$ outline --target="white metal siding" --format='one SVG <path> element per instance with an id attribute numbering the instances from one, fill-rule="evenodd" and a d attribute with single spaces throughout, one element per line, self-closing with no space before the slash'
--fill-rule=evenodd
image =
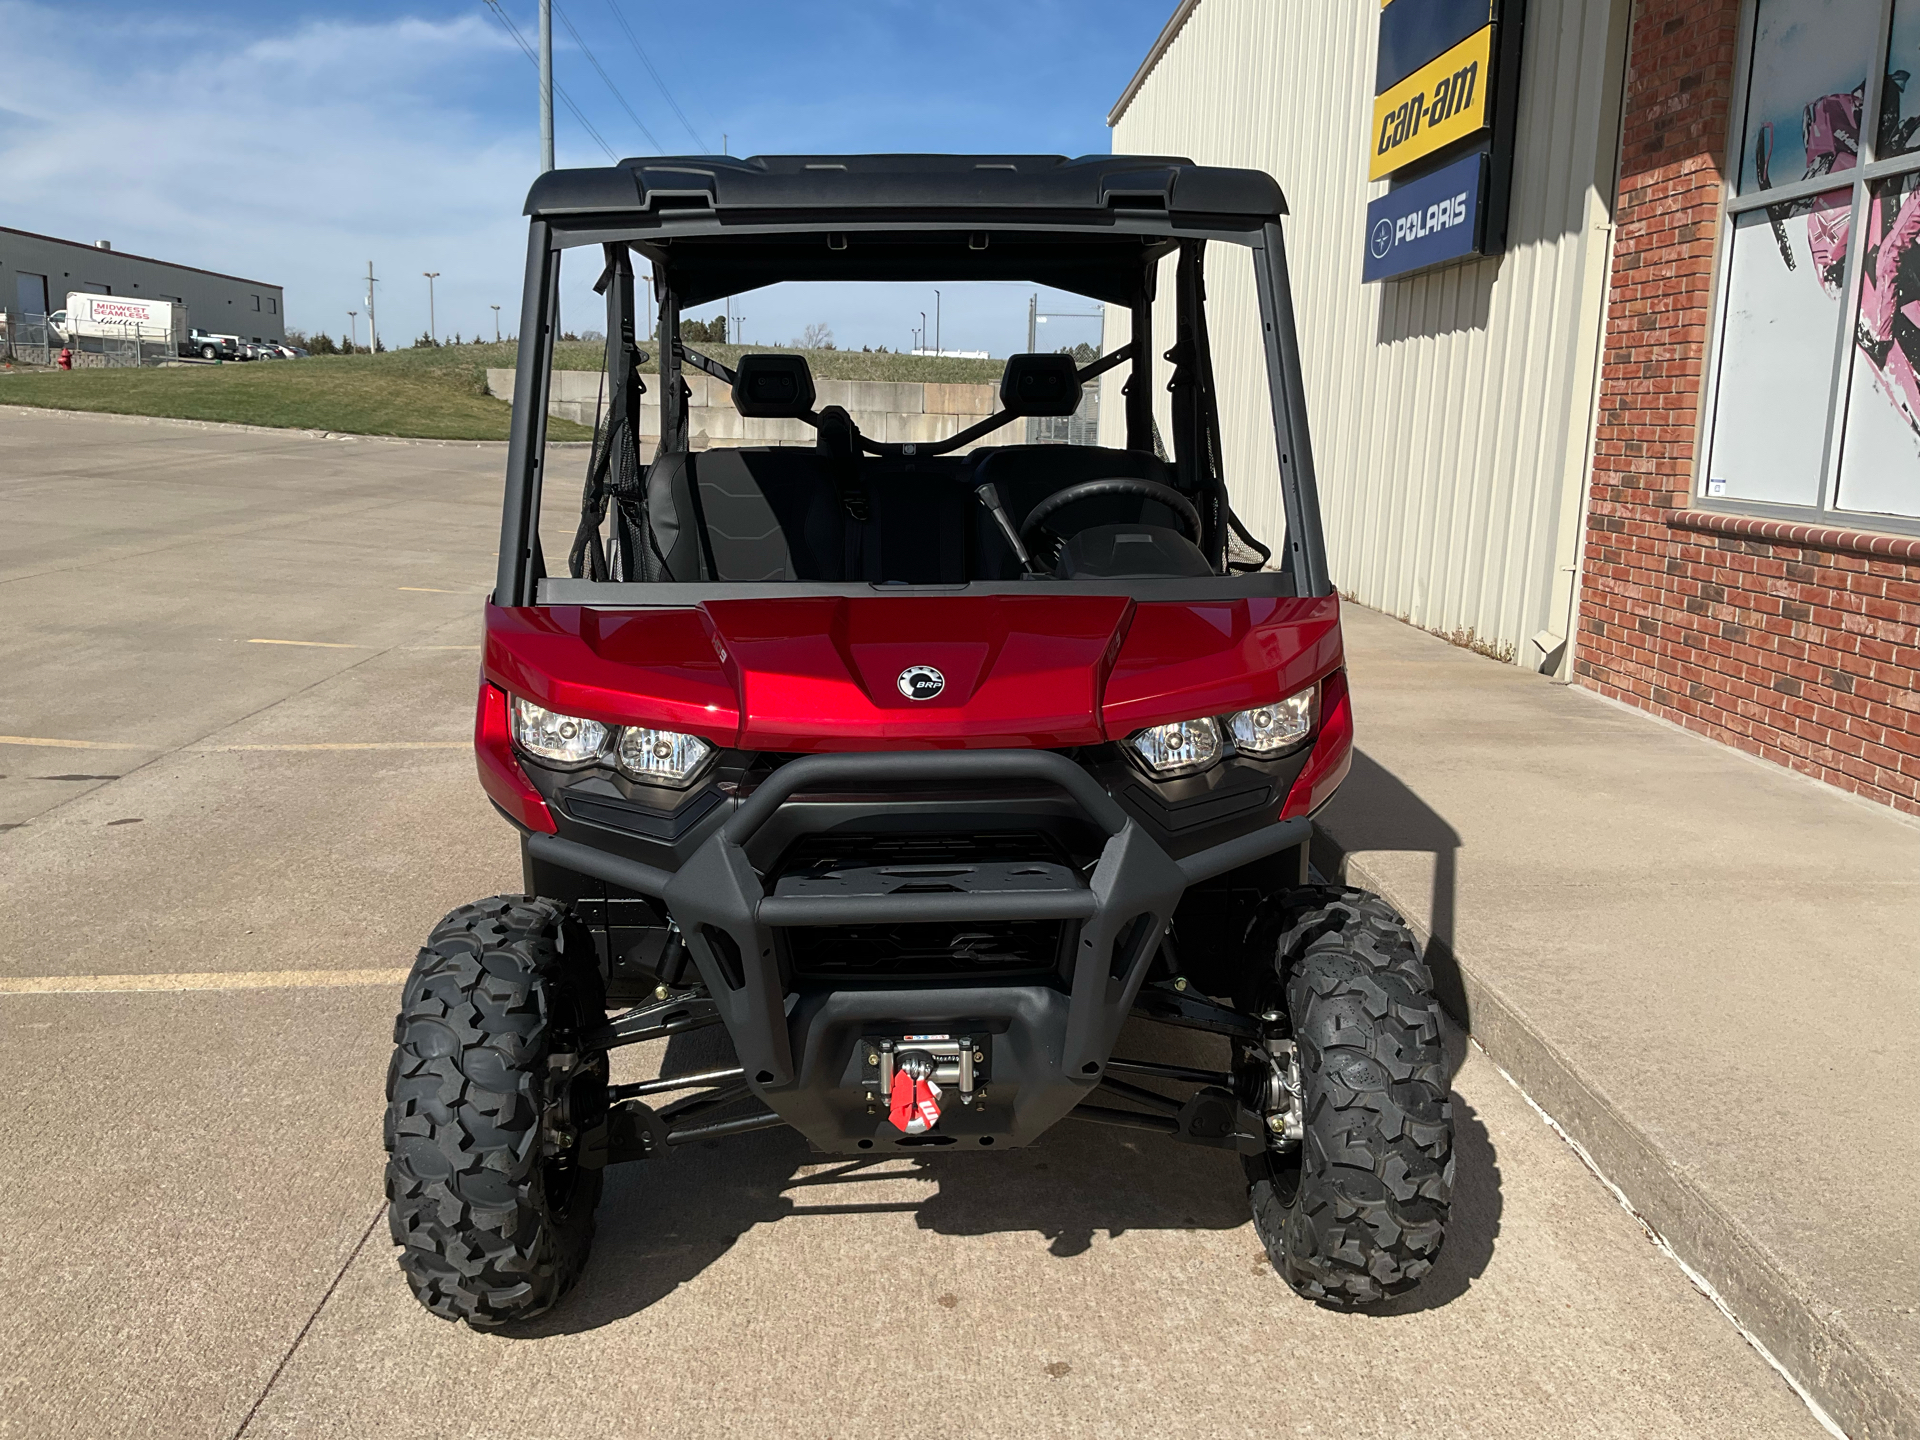
<path id="1" fill-rule="evenodd" d="M 1471 630 L 1477 640 L 1538 664 L 1528 641 L 1540 631 L 1567 634 L 1607 264 L 1628 0 L 1529 0 L 1508 254 L 1371 287 L 1360 283 L 1367 202 L 1386 189 L 1365 179 L 1379 7 L 1368 0 L 1202 0 L 1114 127 L 1114 152 L 1182 154 L 1202 163 L 1261 167 L 1277 177 L 1288 199 L 1287 238 L 1332 576 L 1339 588 L 1365 603 L 1442 631 Z M 1246 372 L 1252 347 L 1225 343 L 1215 341 L 1235 507 L 1258 533 L 1281 531 L 1265 383 Z M 1238 255 L 1209 260 L 1212 309 L 1254 309 L 1250 269 Z M 1109 314 L 1108 344 L 1125 342 L 1126 314 Z M 1118 395 L 1101 412 L 1118 421 Z"/>

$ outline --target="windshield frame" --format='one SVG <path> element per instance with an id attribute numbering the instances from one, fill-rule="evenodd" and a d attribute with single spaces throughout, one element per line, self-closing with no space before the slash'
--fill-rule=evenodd
<path id="1" fill-rule="evenodd" d="M 1129 593 L 1175 589 L 1168 599 L 1274 594 L 1278 571 L 1288 595 L 1317 596 L 1331 594 L 1282 226 L 1277 217 L 1171 215 L 1164 211 L 1119 209 L 1103 212 L 1014 212 L 988 207 L 976 212 L 727 212 L 674 209 L 530 219 L 497 578 L 492 602 L 499 605 L 577 604 L 623 608 L 694 605 L 741 587 L 713 582 L 576 580 L 548 575 L 537 526 L 547 453 L 547 424 L 560 262 L 564 251 L 592 245 L 625 245 L 633 254 L 650 257 L 661 240 L 721 236 L 789 236 L 979 230 L 1001 234 L 1136 236 L 1142 241 L 1211 241 L 1247 247 L 1253 263 L 1285 526 L 1284 546 L 1269 571 L 1158 581 L 1046 581 L 1046 593 Z M 961 586 L 759 581 L 751 593 L 765 597 L 828 593 L 868 595 L 1001 593 L 1006 587 L 981 581 Z M 1151 365 L 1151 345 L 1135 354 L 1133 393 L 1145 401 Z M 659 363 L 663 388 L 679 376 L 673 345 L 663 345 Z"/>

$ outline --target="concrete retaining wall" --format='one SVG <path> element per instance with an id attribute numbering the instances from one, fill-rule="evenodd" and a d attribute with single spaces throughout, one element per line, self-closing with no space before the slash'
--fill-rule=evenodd
<path id="1" fill-rule="evenodd" d="M 950 437 L 988 417 L 997 409 L 997 386 L 909 382 L 816 380 L 816 410 L 837 404 L 847 410 L 862 433 L 873 440 L 901 443 L 929 443 Z M 734 409 L 727 386 L 703 374 L 691 371 L 685 376 L 691 393 L 690 428 L 693 449 L 767 445 L 813 446 L 814 430 L 800 421 L 745 418 Z M 591 426 L 594 422 L 597 400 L 604 407 L 599 372 L 555 371 L 549 399 L 549 414 Z M 659 429 L 658 376 L 646 376 L 649 392 L 641 402 L 642 441 L 656 441 Z M 1025 420 L 1015 420 L 973 443 L 977 446 L 1020 444 L 1025 442 Z M 488 394 L 511 401 L 516 373 L 511 369 L 488 369 Z"/>

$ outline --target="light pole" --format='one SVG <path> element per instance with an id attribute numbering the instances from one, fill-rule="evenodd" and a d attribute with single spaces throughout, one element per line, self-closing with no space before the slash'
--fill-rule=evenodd
<path id="1" fill-rule="evenodd" d="M 374 294 L 374 287 L 377 282 L 374 273 L 373 263 L 369 260 L 367 272 L 366 306 L 369 317 L 369 328 L 370 334 L 369 349 L 370 353 L 377 353 L 379 348 L 378 341 Z"/>
<path id="2" fill-rule="evenodd" d="M 357 311 L 349 309 L 350 329 L 349 350 L 357 348 Z"/>
<path id="3" fill-rule="evenodd" d="M 552 45 L 551 0 L 539 0 L 539 72 L 542 173 L 550 172 L 555 168 L 554 145 Z"/>
<path id="4" fill-rule="evenodd" d="M 496 332 L 496 343 L 500 343 L 501 338 L 499 326 L 499 312 L 501 307 L 497 304 L 494 304 L 490 307 L 494 313 L 495 326 Z"/>
<path id="5" fill-rule="evenodd" d="M 925 350 L 926 328 L 926 316 L 925 312 L 919 312 L 921 320 L 921 325 L 919 331 L 919 342 L 917 348 L 923 351 Z"/>
<path id="6" fill-rule="evenodd" d="M 936 356 L 943 354 L 940 320 L 941 292 L 936 288 L 935 341 L 935 352 Z"/>
<path id="7" fill-rule="evenodd" d="M 434 300 L 434 289 L 433 282 L 442 272 L 422 272 L 424 277 L 429 280 L 429 294 L 430 316 L 428 335 L 437 342 L 437 329 Z"/>

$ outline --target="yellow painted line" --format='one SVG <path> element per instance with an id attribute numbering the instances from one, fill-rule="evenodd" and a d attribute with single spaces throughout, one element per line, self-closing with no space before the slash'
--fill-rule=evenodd
<path id="1" fill-rule="evenodd" d="M 372 647 L 332 642 L 320 642 L 300 640 L 253 638 L 246 643 L 314 648 L 372 648 Z"/>
<path id="2" fill-rule="evenodd" d="M 164 748 L 160 746 L 40 737 L 12 736 L 0 736 L 0 744 L 30 747 L 122 751 L 155 751 Z"/>
<path id="3" fill-rule="evenodd" d="M 406 969 L 355 969 L 210 972 L 151 974 L 0 977 L 0 994 L 62 994 L 246 990 L 251 989 L 318 988 L 398 985 L 411 973 Z"/>
<path id="4" fill-rule="evenodd" d="M 456 594 L 461 592 L 431 587 L 417 587 L 403 586 L 397 588 L 400 592 L 418 593 Z"/>
<path id="5" fill-rule="evenodd" d="M 408 651 L 459 651 L 477 653 L 483 648 L 478 645 L 422 645 L 418 646 L 404 646 L 399 648 Z"/>
<path id="6" fill-rule="evenodd" d="M 196 753 L 286 752 L 361 751 L 391 751 L 465 749 L 471 748 L 471 740 L 447 740 L 441 741 L 272 743 L 194 747 Z"/>

